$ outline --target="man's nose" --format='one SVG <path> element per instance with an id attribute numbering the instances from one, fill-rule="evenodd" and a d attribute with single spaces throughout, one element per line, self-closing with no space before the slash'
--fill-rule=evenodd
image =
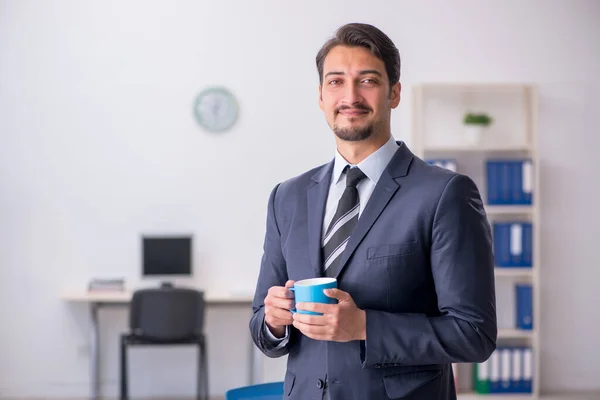
<path id="1" fill-rule="evenodd" d="M 364 99 L 362 97 L 359 89 L 357 85 L 351 84 L 353 85 L 347 85 L 346 88 L 344 99 L 344 103 L 348 105 L 353 105 L 361 103 Z"/>

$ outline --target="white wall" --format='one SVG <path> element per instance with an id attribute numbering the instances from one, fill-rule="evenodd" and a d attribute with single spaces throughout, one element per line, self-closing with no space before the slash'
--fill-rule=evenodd
<path id="1" fill-rule="evenodd" d="M 600 2 L 592 0 L 534 1 L 331 1 L 327 2 L 235 1 L 46 1 L 0 0 L 0 317 L 0 396 L 85 396 L 88 388 L 87 309 L 62 303 L 58 297 L 62 288 L 82 286 L 93 276 L 125 276 L 133 286 L 139 281 L 138 235 L 142 232 L 192 231 L 196 236 L 197 284 L 211 290 L 252 291 L 260 260 L 267 197 L 274 184 L 332 158 L 333 138 L 317 106 L 317 77 L 313 58 L 321 45 L 341 23 L 353 21 L 373 22 L 389 34 L 399 47 L 403 61 L 403 103 L 392 119 L 395 137 L 407 140 L 410 126 L 410 84 L 428 81 L 467 81 L 532 82 L 540 86 L 540 127 L 543 176 L 543 259 L 542 383 L 543 389 L 600 389 L 599 311 L 595 297 L 600 279 L 595 248 L 600 218 L 595 208 L 600 192 L 592 161 L 600 144 L 592 118 L 597 117 L 600 62 Z M 208 312 L 212 393 L 244 383 L 249 309 L 229 308 Z M 132 355 L 132 395 L 193 393 L 194 352 L 141 349 Z M 222 135 L 205 134 L 195 123 L 190 112 L 194 97 L 204 86 L 223 83 L 237 93 L 242 117 L 233 131 Z M 103 394 L 117 394 L 117 334 L 127 326 L 124 310 L 109 310 L 102 314 Z M 265 380 L 280 379 L 285 360 L 266 360 Z"/>

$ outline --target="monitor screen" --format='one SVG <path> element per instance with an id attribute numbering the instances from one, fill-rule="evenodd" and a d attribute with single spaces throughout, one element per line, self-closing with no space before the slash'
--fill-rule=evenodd
<path id="1" fill-rule="evenodd" d="M 162 275 L 191 275 L 192 239 L 190 236 L 172 236 L 168 237 L 164 236 L 156 237 L 142 237 L 143 276 Z"/>

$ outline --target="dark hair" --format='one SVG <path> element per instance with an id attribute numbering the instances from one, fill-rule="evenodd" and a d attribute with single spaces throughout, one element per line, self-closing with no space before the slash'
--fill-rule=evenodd
<path id="1" fill-rule="evenodd" d="M 388 76 L 390 88 L 399 81 L 401 64 L 399 51 L 389 37 L 380 30 L 372 25 L 359 23 L 350 23 L 340 27 L 332 38 L 327 41 L 319 51 L 316 57 L 316 61 L 320 85 L 323 85 L 323 67 L 325 58 L 330 51 L 336 46 L 364 47 L 371 51 L 371 53 L 384 62 L 386 72 Z"/>

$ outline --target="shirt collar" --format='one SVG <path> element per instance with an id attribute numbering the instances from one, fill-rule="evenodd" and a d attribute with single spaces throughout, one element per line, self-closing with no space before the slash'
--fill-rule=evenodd
<path id="1" fill-rule="evenodd" d="M 366 176 L 376 185 L 383 172 L 395 154 L 399 146 L 391 134 L 389 139 L 386 143 L 373 153 L 363 160 L 357 165 Z M 337 149 L 336 152 L 332 177 L 334 184 L 337 184 L 341 178 L 342 173 L 346 165 L 355 166 L 344 159 Z"/>

